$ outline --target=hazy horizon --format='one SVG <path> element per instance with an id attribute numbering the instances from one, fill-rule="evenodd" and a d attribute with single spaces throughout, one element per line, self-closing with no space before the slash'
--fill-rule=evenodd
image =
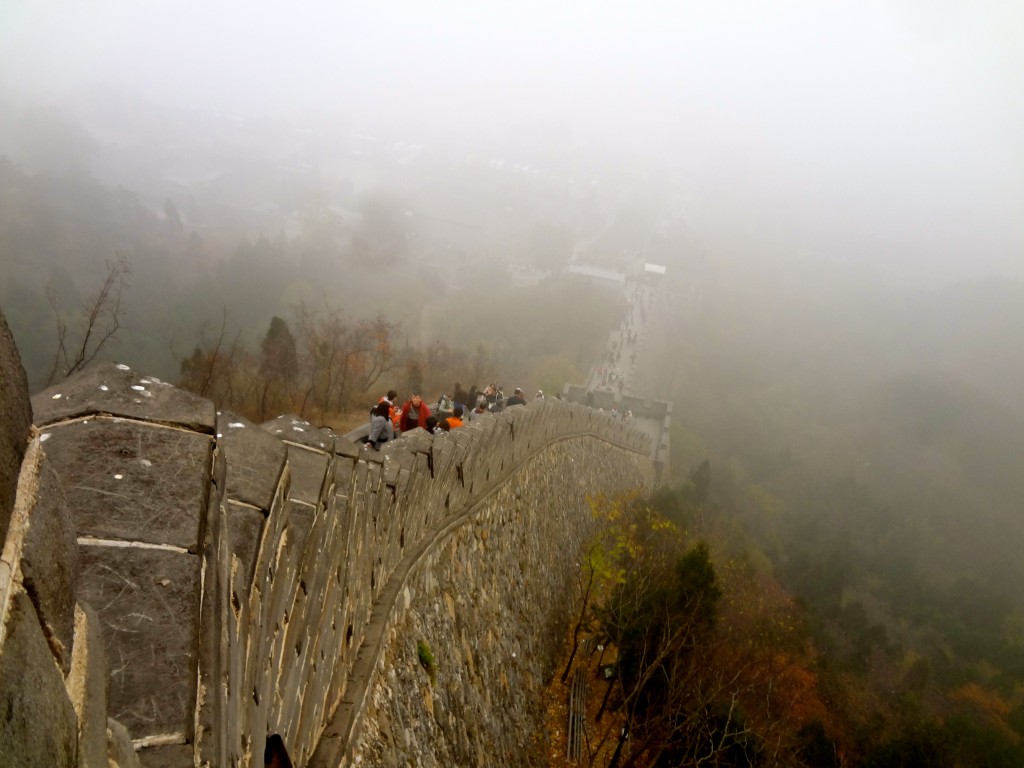
<path id="1" fill-rule="evenodd" d="M 597 163 L 663 170 L 681 183 L 687 221 L 711 250 L 764 254 L 801 253 L 954 276 L 1024 273 L 1024 54 L 1016 43 L 1024 29 L 1024 6 L 1009 1 L 979 4 L 896 2 L 823 4 L 800 0 L 780 3 L 594 5 L 519 3 L 513 7 L 455 2 L 368 7 L 349 3 L 214 3 L 108 0 L 82 6 L 61 0 L 13 0 L 1 11 L 0 86 L 19 97 L 65 104 L 87 89 L 101 87 L 138 95 L 156 104 L 274 117 L 342 116 L 353 125 L 396 125 L 418 135 L 541 157 L 567 153 Z"/>

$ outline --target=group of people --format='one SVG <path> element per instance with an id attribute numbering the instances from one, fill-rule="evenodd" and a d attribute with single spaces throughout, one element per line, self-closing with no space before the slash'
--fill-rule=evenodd
<path id="1" fill-rule="evenodd" d="M 460 383 L 456 382 L 451 391 L 442 394 L 433 410 L 424 402 L 420 393 L 414 392 L 403 405 L 398 406 L 398 392 L 390 389 L 371 410 L 370 430 L 365 444 L 367 448 L 379 449 L 380 445 L 418 427 L 434 433 L 448 432 L 476 419 L 484 414 L 498 412 L 507 407 L 526 404 L 526 398 L 522 389 L 516 388 L 512 396 L 506 399 L 500 386 L 492 384 L 479 391 L 474 384 L 467 393 Z M 544 400 L 543 391 L 538 390 L 534 398 Z"/>
<path id="2" fill-rule="evenodd" d="M 406 403 L 400 407 L 397 404 L 398 392 L 390 389 L 371 410 L 370 431 L 365 445 L 378 450 L 382 443 L 395 439 L 396 435 L 410 430 L 419 426 L 428 429 L 433 429 L 437 423 L 437 419 L 431 413 L 430 409 L 423 401 L 420 393 L 414 393 Z"/>

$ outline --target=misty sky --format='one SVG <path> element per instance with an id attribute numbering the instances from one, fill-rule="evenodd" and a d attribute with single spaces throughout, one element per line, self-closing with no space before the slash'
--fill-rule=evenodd
<path id="1" fill-rule="evenodd" d="M 158 103 L 229 110 L 247 114 L 340 114 L 364 124 L 386 123 L 509 146 L 559 146 L 610 157 L 637 158 L 676 172 L 688 183 L 693 223 L 712 243 L 827 252 L 834 257 L 898 262 L 918 271 L 1024 271 L 1024 1 L 945 0 L 839 1 L 564 2 L 276 2 L 229 0 L 4 0 L 0 9 L 0 81 L 9 89 L 56 99 L 89 84 L 124 85 Z"/>

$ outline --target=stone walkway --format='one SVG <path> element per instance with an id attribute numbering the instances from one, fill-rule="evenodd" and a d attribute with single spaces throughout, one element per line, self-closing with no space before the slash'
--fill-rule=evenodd
<path id="1" fill-rule="evenodd" d="M 669 404 L 659 402 L 660 407 L 654 407 L 648 392 L 642 390 L 643 382 L 638 374 L 638 364 L 644 353 L 645 344 L 651 335 L 649 325 L 653 310 L 662 299 L 658 284 L 630 282 L 623 287 L 623 297 L 629 308 L 618 329 L 611 331 L 599 358 L 591 367 L 584 388 L 570 386 L 565 389 L 569 400 L 586 403 L 587 392 L 593 393 L 594 406 L 606 410 L 615 409 L 618 413 L 632 412 L 634 425 L 651 438 L 652 457 L 666 465 L 668 461 L 668 415 L 672 412 Z"/>

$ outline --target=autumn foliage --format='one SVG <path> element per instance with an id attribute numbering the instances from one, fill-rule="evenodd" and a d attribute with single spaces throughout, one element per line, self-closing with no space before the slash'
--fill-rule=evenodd
<path id="1" fill-rule="evenodd" d="M 835 748 L 822 723 L 828 719 L 813 668 L 814 658 L 795 605 L 778 585 L 738 561 L 715 561 L 712 543 L 678 527 L 653 507 L 648 497 L 600 498 L 592 500 L 593 512 L 606 523 L 601 534 L 587 546 L 581 566 L 579 618 L 573 630 L 563 681 L 569 676 L 570 667 L 581 666 L 595 678 L 586 729 L 584 765 L 605 766 L 744 765 L 787 766 L 804 764 L 810 745 L 817 749 L 814 764 L 820 765 L 821 746 L 839 765 Z"/>

